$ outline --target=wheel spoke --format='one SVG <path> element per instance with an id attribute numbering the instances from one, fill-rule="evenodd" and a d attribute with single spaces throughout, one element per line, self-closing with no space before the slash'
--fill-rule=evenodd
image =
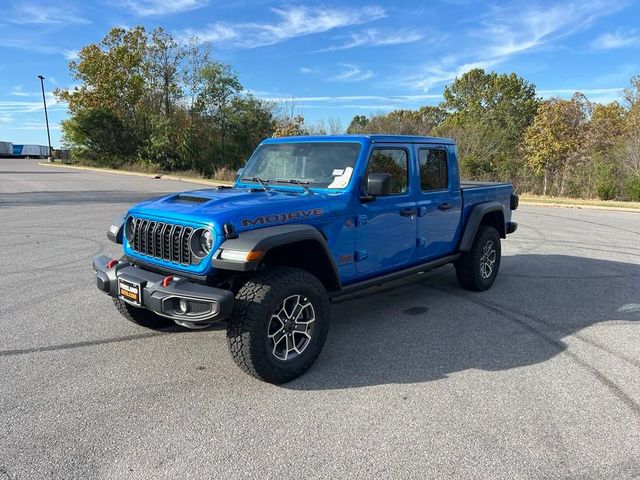
<path id="1" fill-rule="evenodd" d="M 287 317 L 289 318 L 293 317 L 297 307 L 299 305 L 300 295 L 295 295 L 286 299 L 283 303 L 282 309 L 283 309 Z"/>
<path id="2" fill-rule="evenodd" d="M 293 340 L 293 335 L 289 334 L 285 336 L 286 340 L 286 348 L 287 350 L 285 356 L 285 360 L 286 360 L 291 352 L 296 350 L 295 347 Z"/>
<path id="3" fill-rule="evenodd" d="M 283 323 L 285 322 L 287 318 L 287 314 L 283 307 L 277 313 L 272 316 L 275 317 L 279 320 L 279 321 Z"/>
<path id="4" fill-rule="evenodd" d="M 301 354 L 304 349 L 302 350 L 299 349 L 297 345 L 296 338 L 296 336 L 297 332 L 293 332 L 291 337 L 292 341 L 292 347 L 294 351 L 298 354 Z"/>
<path id="5" fill-rule="evenodd" d="M 269 338 L 275 341 L 277 335 L 279 340 L 280 337 L 279 334 L 282 334 L 284 330 L 284 326 L 281 326 L 280 328 L 273 333 L 272 334 L 268 334 L 268 338 Z"/>
<path id="6" fill-rule="evenodd" d="M 294 322 L 298 322 L 298 321 L 302 314 L 308 307 L 312 307 L 311 303 L 307 301 L 308 302 L 304 303 L 298 302 L 291 317 L 294 321 Z M 303 300 L 307 300 L 306 298 Z"/>
<path id="7" fill-rule="evenodd" d="M 293 319 L 296 324 L 304 324 L 308 325 L 315 320 L 315 313 L 312 304 L 308 302 L 302 305 L 297 314 Z M 304 317 L 303 313 L 308 310 L 307 315 L 307 320 L 302 320 Z"/>

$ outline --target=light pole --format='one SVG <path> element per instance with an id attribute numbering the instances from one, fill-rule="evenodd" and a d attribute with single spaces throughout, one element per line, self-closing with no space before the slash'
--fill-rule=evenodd
<path id="1" fill-rule="evenodd" d="M 41 75 L 38 76 L 41 82 L 42 94 L 44 107 L 46 126 L 47 130 L 48 144 L 48 161 L 52 162 L 52 151 L 50 135 L 47 110 L 45 94 L 44 87 L 44 81 L 45 77 Z"/>

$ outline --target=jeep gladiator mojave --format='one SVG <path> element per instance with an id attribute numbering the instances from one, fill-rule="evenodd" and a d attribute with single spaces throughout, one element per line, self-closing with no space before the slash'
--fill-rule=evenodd
<path id="1" fill-rule="evenodd" d="M 501 256 L 501 240 L 518 227 L 511 219 L 511 211 L 517 209 L 518 199 L 509 183 L 460 182 L 455 145 L 450 139 L 406 136 L 349 135 L 268 139 L 258 146 L 232 187 L 219 187 L 169 195 L 137 204 L 113 223 L 107 234 L 110 240 L 123 245 L 124 256 L 119 260 L 100 255 L 92 261 L 99 289 L 112 296 L 117 309 L 127 319 L 149 327 L 170 321 L 191 329 L 205 328 L 215 321 L 227 320 L 227 343 L 234 361 L 242 370 L 266 382 L 283 383 L 302 375 L 318 357 L 329 330 L 329 299 L 453 262 L 459 283 L 465 288 L 480 291 L 488 289 L 497 277 Z"/>

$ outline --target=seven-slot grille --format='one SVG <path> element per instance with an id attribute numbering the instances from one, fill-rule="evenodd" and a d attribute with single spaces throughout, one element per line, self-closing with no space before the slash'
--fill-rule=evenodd
<path id="1" fill-rule="evenodd" d="M 194 230 L 193 228 L 145 219 L 133 218 L 133 239 L 130 243 L 131 248 L 137 253 L 163 260 L 184 265 L 190 265 L 198 260 L 192 256 L 190 245 L 190 240 Z"/>

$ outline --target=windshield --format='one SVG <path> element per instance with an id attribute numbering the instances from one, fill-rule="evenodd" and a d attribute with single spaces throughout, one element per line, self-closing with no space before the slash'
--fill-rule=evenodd
<path id="1" fill-rule="evenodd" d="M 294 143 L 268 144 L 260 146 L 242 173 L 242 181 L 263 181 L 272 186 L 277 183 L 301 184 L 318 188 L 333 188 L 340 189 L 346 187 L 352 175 L 361 147 L 360 143 L 346 142 L 341 143 L 333 142 L 319 143 Z"/>

